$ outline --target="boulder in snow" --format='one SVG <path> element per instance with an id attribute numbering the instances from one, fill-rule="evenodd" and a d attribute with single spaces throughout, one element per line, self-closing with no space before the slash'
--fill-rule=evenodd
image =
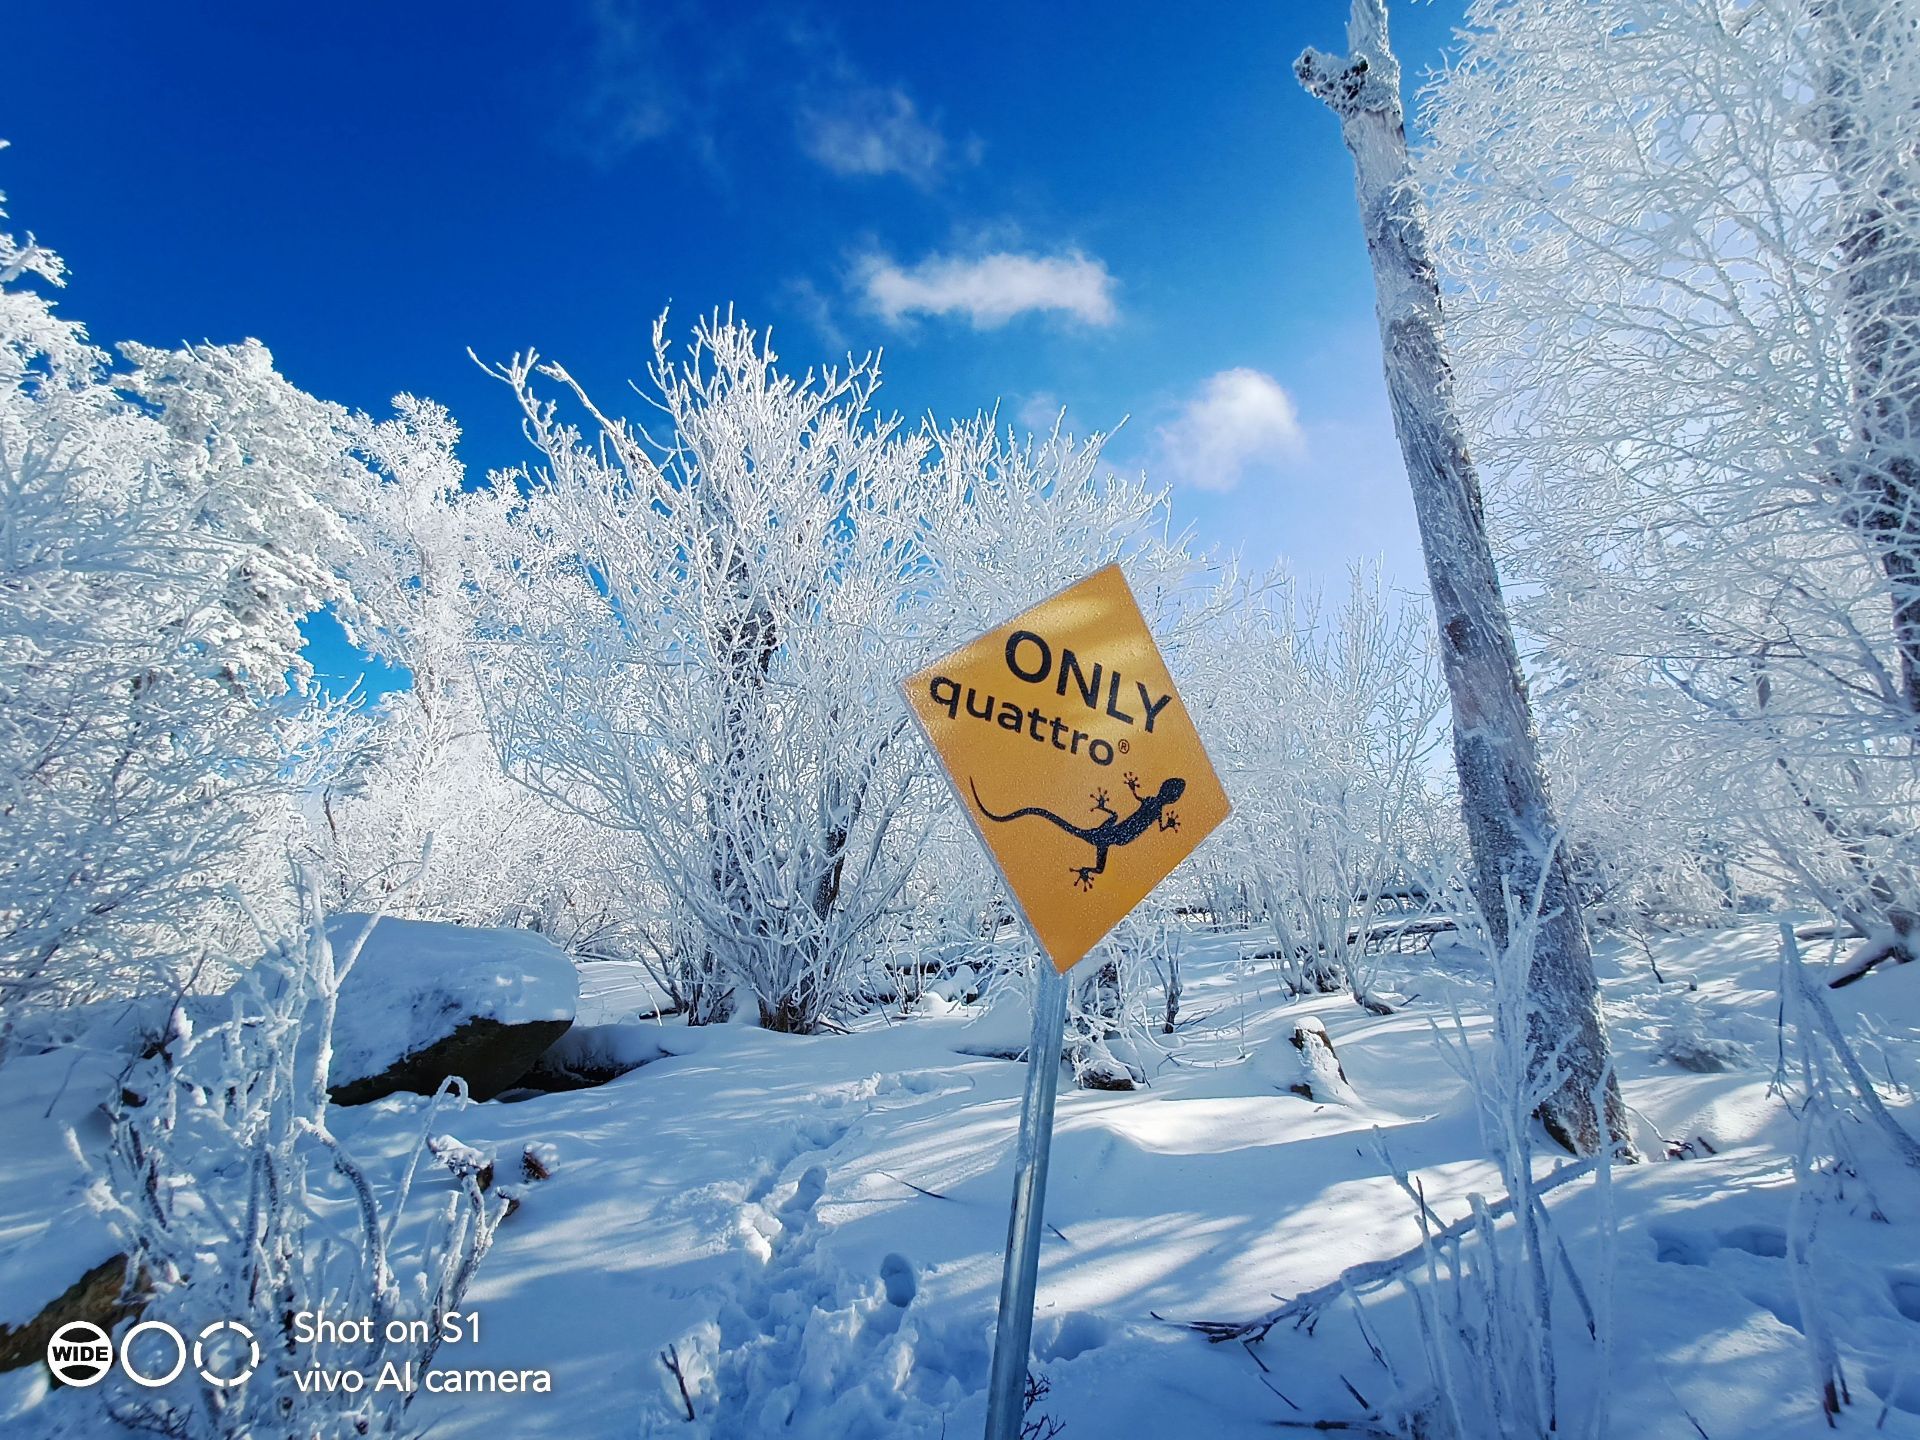
<path id="1" fill-rule="evenodd" d="M 520 1082 L 531 1089 L 551 1092 L 576 1090 L 599 1086 L 672 1053 L 660 1042 L 665 1027 L 657 1023 L 638 1022 L 626 1024 L 576 1025 L 559 1038 L 527 1071 Z"/>
<path id="2" fill-rule="evenodd" d="M 13 1054 L 0 1067 L 0 1189 L 0 1371 L 44 1363 L 46 1342 L 55 1329 L 70 1320 L 85 1319 L 111 1330 L 114 1321 L 133 1311 L 118 1304 L 126 1264 L 122 1242 L 86 1200 L 94 1175 L 78 1155 L 101 1156 L 109 1143 L 108 1110 L 125 1069 L 149 1041 L 145 1023 L 164 1021 L 165 1006 L 123 1000 L 22 1017 Z M 80 1154 L 66 1143 L 71 1131 Z"/>
<path id="3" fill-rule="evenodd" d="M 1710 1035 L 1694 1024 L 1676 1024 L 1667 1030 L 1656 1047 L 1656 1056 L 1683 1069 L 1697 1073 L 1718 1073 L 1743 1068 L 1749 1057 L 1748 1046 L 1730 1037 Z"/>
<path id="4" fill-rule="evenodd" d="M 578 981 L 572 960 L 545 938 L 524 930 L 482 928 L 384 917 L 377 922 L 341 988 L 335 1027 L 330 1093 L 336 1104 L 361 1104 L 401 1090 L 431 1094 L 449 1074 L 464 1077 L 473 1099 L 488 1100 L 519 1080 L 572 1024 L 578 1001 Z M 367 923 L 366 916 L 343 914 L 328 921 L 328 936 L 343 960 Z"/>
<path id="5" fill-rule="evenodd" d="M 42 1309 L 17 1327 L 0 1324 L 0 1372 L 17 1369 L 46 1360 L 48 1342 L 59 1329 L 74 1321 L 87 1321 L 110 1333 L 121 1320 L 139 1312 L 142 1301 L 123 1297 L 127 1268 L 126 1256 L 116 1255 L 89 1270 Z"/>

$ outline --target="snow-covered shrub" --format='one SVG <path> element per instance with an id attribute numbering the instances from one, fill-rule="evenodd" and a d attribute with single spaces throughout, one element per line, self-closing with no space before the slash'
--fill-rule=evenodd
<path id="1" fill-rule="evenodd" d="M 644 856 L 632 840 L 555 806 L 505 774 L 472 687 L 464 678 L 455 683 L 393 691 L 372 705 L 335 716 L 328 745 L 310 758 L 298 847 L 326 877 L 329 908 L 347 911 L 387 908 L 402 917 L 536 930 L 573 954 L 601 958 L 645 958 L 649 938 L 640 931 L 659 909 L 660 895 Z M 423 872 L 420 859 L 429 839 L 433 844 Z"/>
<path id="2" fill-rule="evenodd" d="M 1529 981 L 1544 896 L 1543 886 L 1528 896 L 1507 895 L 1506 942 L 1497 942 L 1483 916 L 1469 912 L 1467 936 L 1481 951 L 1491 975 L 1491 1037 L 1477 1049 L 1457 1008 L 1449 1031 L 1436 1031 L 1450 1061 L 1471 1087 L 1484 1146 L 1498 1168 L 1507 1194 L 1497 1207 L 1478 1194 L 1469 1195 L 1471 1223 L 1439 1229 L 1420 1189 L 1382 1153 L 1416 1211 L 1425 1244 L 1425 1275 L 1409 1280 L 1425 1374 L 1424 1385 L 1402 1383 L 1403 1412 L 1394 1417 L 1407 1435 L 1538 1440 L 1571 1428 L 1562 1410 L 1561 1379 L 1571 1358 L 1587 1400 L 1604 1413 L 1612 1330 L 1605 1282 L 1597 1310 L 1537 1192 L 1535 1129 L 1567 1081 L 1563 1039 L 1541 1034 L 1545 1020 Z M 1596 1173 L 1603 1268 L 1612 1265 L 1613 1221 L 1609 1185 L 1617 1148 L 1604 1144 L 1588 1162 L 1573 1162 Z M 1603 1073 L 1589 1100 L 1614 1135 L 1625 1131 L 1617 1090 Z M 1604 1414 L 1594 1419 L 1593 1433 L 1605 1433 Z M 1571 1320 L 1562 1307 L 1569 1300 L 1578 1312 Z"/>
<path id="3" fill-rule="evenodd" d="M 916 909 L 916 922 L 930 927 L 920 941 L 937 977 L 936 985 L 954 992 L 954 999 L 978 994 L 1006 952 L 1000 942 L 1007 923 L 1015 923 L 1002 887 L 986 866 L 984 850 L 967 834 L 941 853 L 942 863 L 924 863 L 915 879 L 925 878 L 929 891 Z"/>
<path id="4" fill-rule="evenodd" d="M 715 953 L 690 907 L 649 869 L 640 869 L 638 856 L 629 876 L 635 881 L 624 927 L 632 936 L 628 949 L 640 960 L 675 1010 L 692 1026 L 725 1021 L 735 1005 L 734 978 Z"/>
<path id="5" fill-rule="evenodd" d="M 239 928 L 223 897 L 236 887 L 273 901 L 255 841 L 280 826 L 291 734 L 286 705 L 303 672 L 299 619 L 336 591 L 324 558 L 341 538 L 328 500 L 350 467 L 340 440 L 341 413 L 292 388 L 257 342 L 166 351 L 126 344 L 122 369 L 21 279 L 60 284 L 62 264 L 49 252 L 0 234 L 0 644 L 0 946 L 0 1008 L 10 1020 L 22 1004 L 182 983 L 200 961 L 197 948 Z"/>
<path id="6" fill-rule="evenodd" d="M 637 838 L 657 872 L 702 929 L 707 948 L 755 996 L 763 1024 L 810 1032 L 841 997 L 849 971 L 885 920 L 915 851 L 887 843 L 928 772 L 893 682 L 909 669 L 925 440 L 905 441 L 871 411 L 877 376 L 871 363 L 799 381 L 780 372 L 766 343 L 745 327 L 716 319 L 701 324 L 684 362 L 671 355 L 663 318 L 656 328 L 651 379 L 671 431 L 658 445 L 641 429 L 603 417 L 563 370 L 526 355 L 501 368 L 544 460 L 516 517 L 514 559 L 495 576 L 483 637 L 485 691 L 495 736 L 516 773 L 554 801 Z M 537 390 L 544 381 L 570 391 L 599 435 L 592 445 Z"/>
<path id="7" fill-rule="evenodd" d="M 1373 941 L 1429 857 L 1448 802 L 1434 793 L 1433 757 L 1446 738 L 1439 720 L 1445 699 L 1423 616 L 1387 597 L 1378 576 L 1356 572 L 1346 603 L 1331 614 L 1287 581 L 1236 592 L 1212 627 L 1215 659 L 1199 668 L 1193 696 L 1236 811 L 1211 845 L 1207 886 L 1216 908 L 1230 913 L 1242 904 L 1274 931 L 1277 962 L 1296 991 L 1348 989 L 1362 1004 L 1377 1005 Z"/>
<path id="8" fill-rule="evenodd" d="M 327 1127 L 327 1097 L 333 1020 L 339 988 L 356 956 L 337 956 L 327 938 L 315 877 L 298 879 L 299 925 L 242 973 L 224 1018 L 195 1024 L 177 1002 L 155 1056 L 130 1068 L 113 1109 L 110 1143 L 90 1196 L 120 1236 L 146 1320 L 163 1321 L 190 1339 L 217 1322 L 239 1322 L 258 1344 L 258 1369 L 242 1384 L 137 1389 L 123 1381 L 108 1382 L 106 1404 L 124 1423 L 175 1435 L 345 1437 L 392 1434 L 403 1428 L 405 1408 L 391 1388 L 376 1394 L 374 1381 L 389 1362 L 423 1372 L 437 1350 L 440 1318 L 457 1308 L 507 1203 L 482 1189 L 490 1178 L 487 1158 L 436 1132 L 447 1091 L 430 1101 L 419 1143 L 395 1189 L 382 1194 Z M 315 1349 L 297 1340 L 297 1315 L 324 1311 L 336 1317 L 372 1318 L 373 1337 L 361 1347 Z M 422 1158 L 454 1175 L 435 1221 L 400 1229 Z M 345 1394 L 295 1378 L 318 1364 L 358 1369 L 368 1378 L 364 1392 Z M 389 1318 L 429 1319 L 431 1339 L 392 1343 L 384 1332 Z M 213 1352 L 215 1373 L 238 1375 L 248 1364 L 244 1346 Z"/>
<path id="9" fill-rule="evenodd" d="M 1200 642 L 1215 611 L 1214 568 L 1191 556 L 1182 537 L 1170 536 L 1166 493 L 1103 469 L 1104 433 L 1078 438 L 1061 431 L 1020 439 L 985 414 L 927 432 L 932 451 L 924 478 L 923 543 L 931 566 L 921 603 L 921 651 L 926 659 L 958 645 L 1109 563 L 1124 562 L 1127 579 L 1178 682 L 1189 672 L 1188 647 Z"/>
<path id="10" fill-rule="evenodd" d="M 1792 927 L 1782 924 L 1780 961 L 1781 1029 L 1773 1087 L 1794 1113 L 1798 1135 L 1793 1158 L 1794 1193 L 1785 1247 L 1796 1306 L 1819 1408 L 1829 1427 L 1852 1400 L 1836 1342 L 1835 1324 L 1814 1252 L 1823 1209 L 1840 1205 L 1862 1169 L 1861 1152 L 1868 1146 L 1889 1151 L 1910 1167 L 1920 1168 L 1920 1141 L 1889 1111 L 1874 1078 L 1864 1068 L 1828 1004 L 1823 987 L 1806 972 Z M 1884 1220 L 1875 1201 L 1874 1218 Z"/>
<path id="11" fill-rule="evenodd" d="M 1167 903 L 1161 895 L 1151 895 L 1115 927 L 1071 981 L 1063 1052 L 1081 1088 L 1131 1090 L 1149 1078 L 1141 1061 L 1152 1048 L 1152 1035 L 1164 1033 L 1165 999 L 1164 977 L 1170 964 L 1177 964 L 1177 944 Z"/>
<path id="12" fill-rule="evenodd" d="M 1223 838 L 1204 848 L 1186 861 L 1193 890 L 1193 906 L 1196 913 L 1217 930 L 1251 928 L 1264 918 L 1253 885 L 1243 846 L 1232 846 Z"/>
<path id="13" fill-rule="evenodd" d="M 1683 771 L 1662 776 L 1675 789 L 1663 791 L 1659 804 L 1649 805 L 1640 747 L 1645 742 L 1630 730 L 1606 687 L 1588 685 L 1584 665 L 1569 666 L 1551 652 L 1538 657 L 1534 691 L 1540 705 L 1542 750 L 1553 773 L 1570 869 L 1590 925 L 1613 933 L 1644 936 L 1685 928 L 1706 928 L 1733 923 L 1756 903 L 1746 887 L 1760 879 L 1736 854 L 1736 837 L 1714 819 L 1714 802 L 1694 786 L 1699 772 Z"/>

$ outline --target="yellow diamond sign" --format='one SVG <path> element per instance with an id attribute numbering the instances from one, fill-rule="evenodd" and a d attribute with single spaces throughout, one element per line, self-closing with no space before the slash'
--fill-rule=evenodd
<path id="1" fill-rule="evenodd" d="M 907 679 L 903 687 L 967 814 L 999 867 L 1036 938 L 1062 973 L 1071 968 L 1224 820 L 1232 809 L 1118 564 L 1085 578 Z"/>

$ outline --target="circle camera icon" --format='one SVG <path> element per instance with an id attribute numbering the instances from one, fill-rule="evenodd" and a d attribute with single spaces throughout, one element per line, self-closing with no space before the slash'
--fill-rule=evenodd
<path id="1" fill-rule="evenodd" d="M 113 1363 L 114 1351 L 113 1341 L 107 1332 L 91 1322 L 73 1321 L 60 1326 L 49 1339 L 46 1354 L 47 1364 L 55 1379 L 63 1385 L 81 1388 L 92 1386 L 105 1378 Z"/>

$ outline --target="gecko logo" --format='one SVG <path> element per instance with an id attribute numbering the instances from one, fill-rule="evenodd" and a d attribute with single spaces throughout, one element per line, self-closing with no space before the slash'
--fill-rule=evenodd
<path id="1" fill-rule="evenodd" d="M 1084 892 L 1092 890 L 1094 877 L 1104 873 L 1110 849 L 1130 844 L 1148 832 L 1178 832 L 1178 816 L 1168 808 L 1186 792 L 1186 782 L 1178 777 L 1166 779 L 1154 794 L 1142 796 L 1137 777 L 1129 772 L 1122 777 L 1136 803 L 1135 810 L 1123 817 L 1111 807 L 1106 789 L 1091 792 L 1092 809 L 1104 818 L 1093 825 L 1078 825 L 1042 806 L 1026 806 L 1004 814 L 994 812 L 981 799 L 976 782 L 968 780 L 977 809 L 988 819 L 1001 824 L 1027 817 L 1042 818 L 1094 848 L 1093 864 L 1067 867 L 1075 886 Z"/>
<path id="2" fill-rule="evenodd" d="M 90 1387 L 105 1378 L 113 1363 L 114 1347 L 110 1336 L 98 1326 L 86 1321 L 73 1321 L 59 1327 L 49 1339 L 46 1355 L 49 1370 L 62 1385 L 80 1388 Z"/>

